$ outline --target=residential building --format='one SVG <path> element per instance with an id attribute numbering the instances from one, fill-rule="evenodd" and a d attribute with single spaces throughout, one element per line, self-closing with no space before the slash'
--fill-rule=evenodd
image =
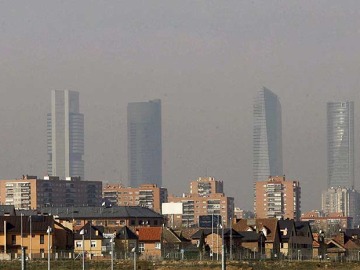
<path id="1" fill-rule="evenodd" d="M 234 217 L 234 198 L 226 196 L 223 192 L 223 182 L 211 177 L 201 177 L 190 183 L 190 193 L 184 194 L 180 197 L 169 195 L 168 202 L 178 203 L 182 203 L 183 207 L 183 215 L 173 215 L 173 223 L 175 227 L 193 227 L 199 225 L 199 217 L 207 215 L 220 215 L 224 225 L 228 226 L 230 219 Z"/>
<path id="2" fill-rule="evenodd" d="M 66 177 L 79 177 L 84 180 L 84 162 L 83 158 L 84 152 L 84 115 L 79 112 L 79 93 L 74 91 L 64 90 L 65 91 L 53 90 L 51 94 L 51 111 L 47 116 L 47 143 L 48 163 L 47 167 L 48 175 L 53 176 L 59 176 L 62 180 Z"/>
<path id="3" fill-rule="evenodd" d="M 254 118 L 253 129 L 253 181 L 263 181 L 267 180 L 269 176 L 278 175 L 283 175 L 282 144 L 282 129 L 281 106 L 278 96 L 268 89 L 264 87 L 257 95 L 254 102 L 253 113 Z"/>
<path id="4" fill-rule="evenodd" d="M 165 257 L 171 259 L 175 259 L 174 254 L 175 253 L 179 254 L 182 248 L 187 245 L 188 241 L 185 240 L 178 236 L 172 229 L 165 227 L 140 227 L 136 229 L 136 233 L 138 237 L 138 250 L 141 259 L 148 259 L 153 258 L 159 259 Z"/>
<path id="5" fill-rule="evenodd" d="M 16 179 L 0 180 L 0 204 L 9 205 L 14 205 L 16 209 L 34 209 L 47 206 L 78 206 L 82 205 L 95 206 L 101 204 L 101 197 L 102 181 L 81 181 L 79 177 L 68 177 L 64 180 L 54 176 L 45 176 L 44 179 L 38 179 L 37 176 L 33 176 L 23 175 L 21 179 Z"/>
<path id="6" fill-rule="evenodd" d="M 90 221 L 95 226 L 102 226 L 105 228 L 105 232 L 111 231 L 112 232 L 117 228 L 128 226 L 161 226 L 164 224 L 164 220 L 163 216 L 148 208 L 139 206 L 124 206 L 98 207 L 80 206 L 78 207 L 46 207 L 38 209 L 39 214 L 56 216 L 57 221 L 72 230 L 78 230 Z"/>
<path id="7" fill-rule="evenodd" d="M 111 203 L 111 205 L 128 206 L 141 206 L 149 208 L 161 214 L 161 209 L 162 203 L 167 202 L 167 196 L 168 198 L 167 188 L 159 187 L 155 184 L 142 184 L 138 187 L 126 187 L 122 185 L 107 184 L 107 185 L 103 187 L 103 198 L 107 201 Z"/>
<path id="8" fill-rule="evenodd" d="M 46 253 L 48 253 L 48 241 L 50 241 L 50 246 L 53 248 L 51 252 L 60 251 L 72 250 L 73 244 L 72 232 L 57 222 L 55 222 L 52 216 L 0 216 L 0 244 L 1 242 L 0 249 L 1 253 L 8 254 L 10 253 L 21 254 L 21 246 L 25 247 L 30 258 L 41 258 Z M 50 233 L 48 230 L 50 227 Z"/>
<path id="9" fill-rule="evenodd" d="M 95 256 L 102 256 L 103 248 L 105 246 L 104 230 L 104 226 L 95 226 L 88 222 L 84 226 L 74 233 L 74 253 L 82 253 L 84 250 L 89 257 Z"/>
<path id="10" fill-rule="evenodd" d="M 128 142 L 128 172 L 129 186 L 136 187 L 145 183 L 155 184 L 160 187 L 162 186 L 162 141 L 161 118 L 161 100 L 152 100 L 148 102 L 139 102 L 129 103 L 127 108 Z"/>
<path id="11" fill-rule="evenodd" d="M 328 188 L 341 186 L 350 189 L 354 188 L 354 103 L 349 101 L 345 102 L 331 102 L 327 103 L 327 155 L 328 177 Z"/>
<path id="12" fill-rule="evenodd" d="M 258 219 L 240 219 L 237 223 L 233 225 L 233 229 L 241 235 L 244 235 L 245 239 L 249 238 L 254 240 L 248 240 L 248 242 L 253 242 L 242 246 L 248 249 L 251 247 L 256 249 L 256 246 L 250 246 L 252 245 L 256 245 L 259 247 L 254 251 L 259 252 L 263 256 L 267 258 L 279 258 L 280 252 L 280 245 L 281 241 L 280 236 L 280 231 L 278 221 L 276 218 L 272 218 L 262 219 L 256 218 Z M 262 241 L 262 237 L 258 235 L 256 238 L 256 234 L 247 235 L 243 232 L 251 232 L 261 234 L 265 237 L 265 244 L 258 241 Z M 264 250 L 260 250 L 263 246 Z M 257 239 L 255 241 L 254 237 Z"/>
<path id="13" fill-rule="evenodd" d="M 344 230 L 348 229 L 353 228 L 353 218 L 344 215 L 343 212 L 333 213 L 324 214 L 318 211 L 313 211 L 302 214 L 301 221 L 306 221 L 310 224 L 312 231 L 317 233 L 322 232 L 328 237 L 332 236 L 340 230 Z"/>
<path id="14" fill-rule="evenodd" d="M 332 187 L 322 192 L 322 210 L 327 216 L 331 213 L 342 213 L 344 217 L 352 217 L 353 225 L 356 226 L 360 225 L 360 194 L 356 190 L 342 187 Z"/>
<path id="15" fill-rule="evenodd" d="M 255 187 L 256 194 L 255 199 L 254 208 L 255 214 L 257 218 L 268 218 L 275 217 L 279 219 L 284 218 L 299 220 L 301 215 L 300 206 L 301 189 L 300 186 L 299 181 L 290 180 L 286 180 L 284 176 L 277 176 L 273 177 L 269 177 L 267 181 L 260 181 L 256 182 Z"/>
<path id="16" fill-rule="evenodd" d="M 290 219 L 282 220 L 284 219 L 278 221 L 281 234 L 281 247 L 280 252 L 288 258 L 293 259 L 301 260 L 306 259 L 312 259 L 313 253 L 313 241 L 314 241 L 311 229 L 309 222 L 303 221 L 295 221 Z"/>

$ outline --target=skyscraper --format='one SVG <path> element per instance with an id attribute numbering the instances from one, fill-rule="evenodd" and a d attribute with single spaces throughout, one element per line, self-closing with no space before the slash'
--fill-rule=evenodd
<path id="1" fill-rule="evenodd" d="M 162 147 L 161 114 L 161 100 L 152 100 L 148 102 L 139 102 L 129 103 L 127 108 L 128 142 L 128 173 L 129 185 L 133 187 L 137 187 L 142 184 L 155 184 L 160 187 L 162 186 Z"/>
<path id="2" fill-rule="evenodd" d="M 79 112 L 79 93 L 77 92 L 65 90 L 66 91 L 53 90 L 51 94 L 51 113 L 48 113 L 47 118 L 47 141 L 48 163 L 48 175 L 58 176 L 62 179 L 72 176 L 79 176 L 84 180 L 84 163 L 83 159 L 84 151 L 84 115 Z"/>
<path id="3" fill-rule="evenodd" d="M 327 103 L 327 151 L 328 173 L 328 188 L 333 187 L 337 187 L 354 188 L 354 102 L 331 102 Z"/>
<path id="4" fill-rule="evenodd" d="M 264 87 L 258 94 L 255 99 L 253 112 L 254 114 L 253 139 L 253 181 L 266 181 L 271 176 L 279 176 L 283 175 L 282 146 L 282 130 L 281 109 L 281 105 L 277 96 L 268 89 Z"/>

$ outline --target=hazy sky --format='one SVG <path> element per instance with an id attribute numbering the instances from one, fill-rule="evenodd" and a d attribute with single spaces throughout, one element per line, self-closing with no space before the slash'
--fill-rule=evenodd
<path id="1" fill-rule="evenodd" d="M 282 104 L 284 173 L 290 178 L 300 180 L 302 188 L 302 211 L 320 207 L 320 191 L 326 187 L 326 101 L 351 100 L 355 102 L 356 183 L 359 188 L 359 110 L 360 52 L 360 1 L 288 1 L 217 1 L 130 1 L 0 1 L 0 178 L 16 178 L 24 174 L 33 174 L 43 177 L 46 173 L 46 114 L 50 109 L 50 91 L 67 89 L 80 91 L 81 110 L 85 115 L 85 167 L 87 178 L 91 180 L 120 181 L 127 182 L 126 106 L 128 102 L 141 101 L 157 98 L 162 99 L 163 125 L 163 181 L 170 193 L 180 194 L 189 190 L 188 182 L 206 174 L 224 181 L 226 194 L 236 197 L 236 206 L 251 210 L 253 205 L 252 158 L 252 103 L 257 91 L 266 86 L 278 95 Z"/>

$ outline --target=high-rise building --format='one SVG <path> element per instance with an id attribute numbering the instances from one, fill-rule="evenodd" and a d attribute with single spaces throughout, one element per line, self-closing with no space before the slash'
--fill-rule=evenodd
<path id="1" fill-rule="evenodd" d="M 161 100 L 152 100 L 148 102 L 139 102 L 129 103 L 127 108 L 128 134 L 128 173 L 129 185 L 136 188 L 142 184 L 155 184 L 160 187 L 162 186 L 162 142 L 161 119 Z"/>
<path id="2" fill-rule="evenodd" d="M 327 153 L 328 175 L 328 188 L 333 187 L 337 187 L 354 188 L 354 102 L 329 102 L 327 105 Z"/>
<path id="3" fill-rule="evenodd" d="M 45 176 L 44 179 L 38 179 L 37 176 L 31 176 L 25 175 L 20 179 L 12 179 L 0 180 L 0 204 L 5 205 L 13 205 L 17 209 L 34 209 L 42 207 L 51 206 L 57 207 L 62 206 L 98 206 L 101 204 L 102 196 L 101 192 L 102 188 L 102 181 L 81 181 L 79 177 L 67 177 L 63 180 L 56 176 Z"/>
<path id="4" fill-rule="evenodd" d="M 282 131 L 281 108 L 281 104 L 276 94 L 264 87 L 258 94 L 255 99 L 253 111 L 254 116 L 253 135 L 253 181 L 266 181 L 271 176 L 283 175 L 282 146 Z"/>
<path id="5" fill-rule="evenodd" d="M 353 217 L 353 224 L 356 226 L 360 225 L 360 194 L 356 190 L 340 187 L 332 187 L 322 192 L 322 211 L 328 215 L 332 213 L 340 213 L 347 217 Z"/>
<path id="6" fill-rule="evenodd" d="M 84 152 L 84 115 L 79 112 L 79 93 L 77 92 L 65 90 L 66 91 L 53 90 L 51 94 L 51 113 L 48 113 L 47 118 L 47 141 L 48 163 L 47 170 L 49 176 L 59 176 L 62 180 L 66 177 L 80 177 L 84 180 L 84 162 L 83 158 Z"/>
<path id="7" fill-rule="evenodd" d="M 163 187 L 159 187 L 155 184 L 143 184 L 138 187 L 126 187 L 122 185 L 108 184 L 103 187 L 103 198 L 113 205 L 126 206 L 141 206 L 146 207 L 155 211 L 156 212 L 161 213 L 161 209 L 162 203 L 166 203 L 168 196 L 167 189 Z"/>
<path id="8" fill-rule="evenodd" d="M 285 176 L 278 176 L 276 177 L 269 177 L 267 181 L 259 181 L 255 183 L 256 195 L 254 206 L 254 210 L 257 218 L 268 218 L 275 217 L 279 219 L 284 218 L 299 220 L 301 215 L 300 208 L 301 189 L 298 181 L 288 180 L 285 179 Z"/>

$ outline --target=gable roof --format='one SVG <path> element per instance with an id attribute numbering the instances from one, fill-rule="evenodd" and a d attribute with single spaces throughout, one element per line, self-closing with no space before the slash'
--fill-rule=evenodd
<path id="1" fill-rule="evenodd" d="M 275 218 L 269 218 L 267 219 L 241 219 L 235 224 L 233 224 L 233 229 L 238 232 L 251 231 L 253 231 L 258 232 L 264 228 L 266 228 L 266 242 L 274 242 L 279 229 L 278 224 L 278 220 Z"/>
<path id="2" fill-rule="evenodd" d="M 117 233 L 116 236 L 117 239 L 125 240 L 134 239 L 138 239 L 137 235 L 131 230 L 126 226 L 125 226 L 121 228 L 120 229 Z"/>
<path id="3" fill-rule="evenodd" d="M 242 238 L 241 240 L 244 242 L 258 242 L 260 238 L 261 236 L 262 238 L 262 233 L 258 233 L 253 231 L 245 231 L 243 232 L 238 232 L 238 233 Z"/>
<path id="4" fill-rule="evenodd" d="M 294 220 L 291 220 L 288 219 L 284 220 L 279 220 L 280 236 L 282 241 L 288 241 L 292 235 L 291 235 L 293 230 L 296 235 L 296 229 Z M 286 231 L 288 233 L 283 233 Z"/>
<path id="5" fill-rule="evenodd" d="M 99 239 L 103 239 L 104 227 L 102 226 L 95 226 L 88 222 L 79 230 L 74 234 L 74 239 L 78 240 L 81 239 L 82 239 L 81 231 L 84 230 L 84 239 L 88 240 L 92 239 L 94 240 Z"/>
<path id="6" fill-rule="evenodd" d="M 53 229 L 54 227 L 54 220 L 52 216 L 32 216 L 30 219 L 29 216 L 0 216 L 0 232 L 4 232 L 4 221 L 6 221 L 6 228 L 7 232 L 21 233 L 21 228 L 22 226 L 22 231 L 26 234 L 30 233 L 30 222 L 31 224 L 31 231 L 34 233 L 46 233 L 49 226 Z"/>
<path id="7" fill-rule="evenodd" d="M 161 241 L 162 233 L 162 227 L 140 227 L 136 229 L 136 233 L 137 231 L 139 241 Z"/>

